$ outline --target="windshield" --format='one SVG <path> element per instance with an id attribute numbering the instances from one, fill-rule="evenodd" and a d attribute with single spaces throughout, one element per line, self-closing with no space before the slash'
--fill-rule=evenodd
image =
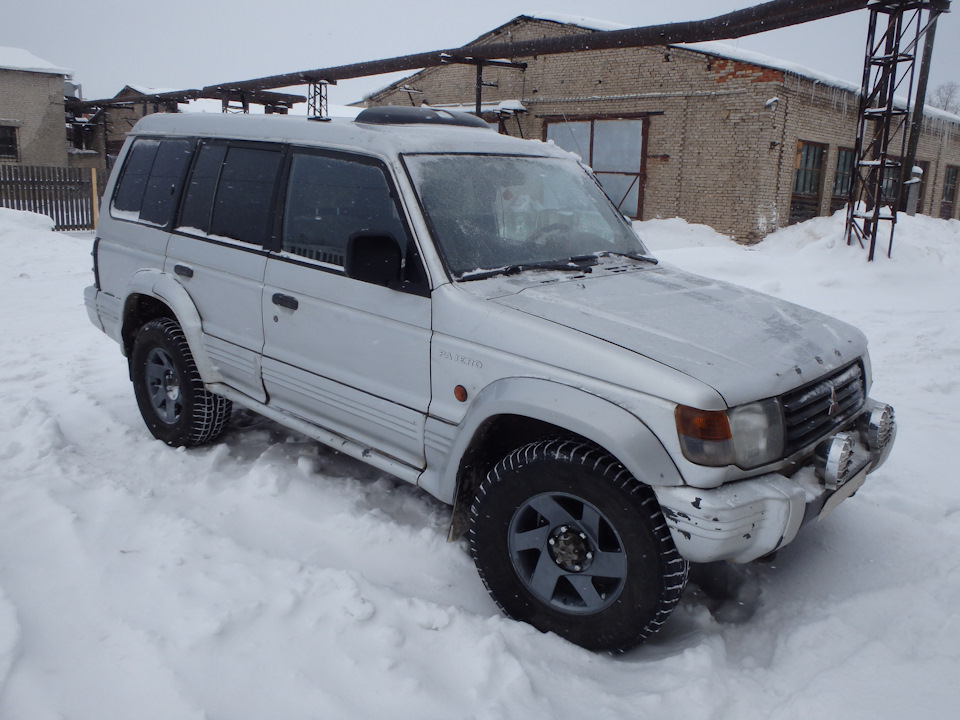
<path id="1" fill-rule="evenodd" d="M 405 159 L 434 238 L 451 273 L 458 278 L 486 275 L 498 269 L 522 270 L 537 267 L 562 267 L 564 263 L 583 262 L 609 253 L 638 257 L 647 255 L 647 250 L 585 170 L 574 160 L 535 157 L 456 154 L 456 155 L 406 155 Z"/>

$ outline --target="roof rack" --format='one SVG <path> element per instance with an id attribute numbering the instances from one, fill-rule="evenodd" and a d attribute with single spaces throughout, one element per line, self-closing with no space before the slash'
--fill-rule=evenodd
<path id="1" fill-rule="evenodd" d="M 425 107 L 385 106 L 379 106 L 363 110 L 354 120 L 359 123 L 382 125 L 425 124 L 440 124 L 482 128 L 489 129 L 489 124 L 474 115 L 461 112 Z"/>

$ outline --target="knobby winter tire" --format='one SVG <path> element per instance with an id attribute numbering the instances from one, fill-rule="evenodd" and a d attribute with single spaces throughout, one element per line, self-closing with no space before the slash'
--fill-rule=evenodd
<path id="1" fill-rule="evenodd" d="M 206 390 L 189 348 L 185 335 L 177 322 L 169 318 L 158 318 L 143 325 L 136 337 L 131 357 L 131 371 L 135 394 L 144 422 L 155 437 L 172 446 L 196 446 L 215 440 L 227 426 L 232 410 L 232 402 Z"/>
<path id="2" fill-rule="evenodd" d="M 679 601 L 687 580 L 688 564 L 678 553 L 653 492 L 606 451 L 579 438 L 540 440 L 511 452 L 490 471 L 478 489 L 472 508 L 469 538 L 472 555 L 485 586 L 506 614 L 589 649 L 621 652 L 643 642 L 663 624 Z"/>

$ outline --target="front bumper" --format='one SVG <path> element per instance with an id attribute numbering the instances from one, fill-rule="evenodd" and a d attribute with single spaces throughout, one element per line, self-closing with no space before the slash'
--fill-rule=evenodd
<path id="1" fill-rule="evenodd" d="M 791 542 L 806 521 L 823 517 L 862 486 L 867 475 L 885 462 L 894 442 L 896 430 L 891 408 L 869 400 L 864 410 L 851 427 L 828 437 L 819 444 L 808 465 L 789 477 L 774 472 L 708 489 L 688 487 L 653 487 L 678 551 L 689 562 L 711 562 L 721 560 L 748 562 L 772 553 Z M 878 434 L 872 423 L 884 408 L 890 412 L 885 432 Z M 841 453 L 844 461 L 843 470 L 838 476 L 835 459 Z"/>

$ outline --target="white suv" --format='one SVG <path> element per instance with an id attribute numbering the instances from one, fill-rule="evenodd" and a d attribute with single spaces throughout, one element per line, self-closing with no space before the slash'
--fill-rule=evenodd
<path id="1" fill-rule="evenodd" d="M 84 293 L 91 320 L 121 345 L 145 423 L 156 437 L 175 447 L 211 442 L 225 430 L 235 402 L 419 486 L 452 507 L 451 538 L 466 530 L 481 579 L 506 613 L 589 648 L 622 650 L 641 642 L 663 623 L 681 596 L 690 562 L 749 561 L 772 554 L 792 540 L 805 520 L 821 516 L 854 493 L 887 456 L 896 433 L 892 408 L 869 400 L 870 368 L 864 335 L 844 323 L 762 295 L 658 265 L 585 167 L 554 145 L 499 136 L 474 117 L 422 108 L 367 109 L 353 121 L 316 122 L 279 116 L 150 115 L 133 129 L 111 177 L 95 244 L 95 284 Z"/>

